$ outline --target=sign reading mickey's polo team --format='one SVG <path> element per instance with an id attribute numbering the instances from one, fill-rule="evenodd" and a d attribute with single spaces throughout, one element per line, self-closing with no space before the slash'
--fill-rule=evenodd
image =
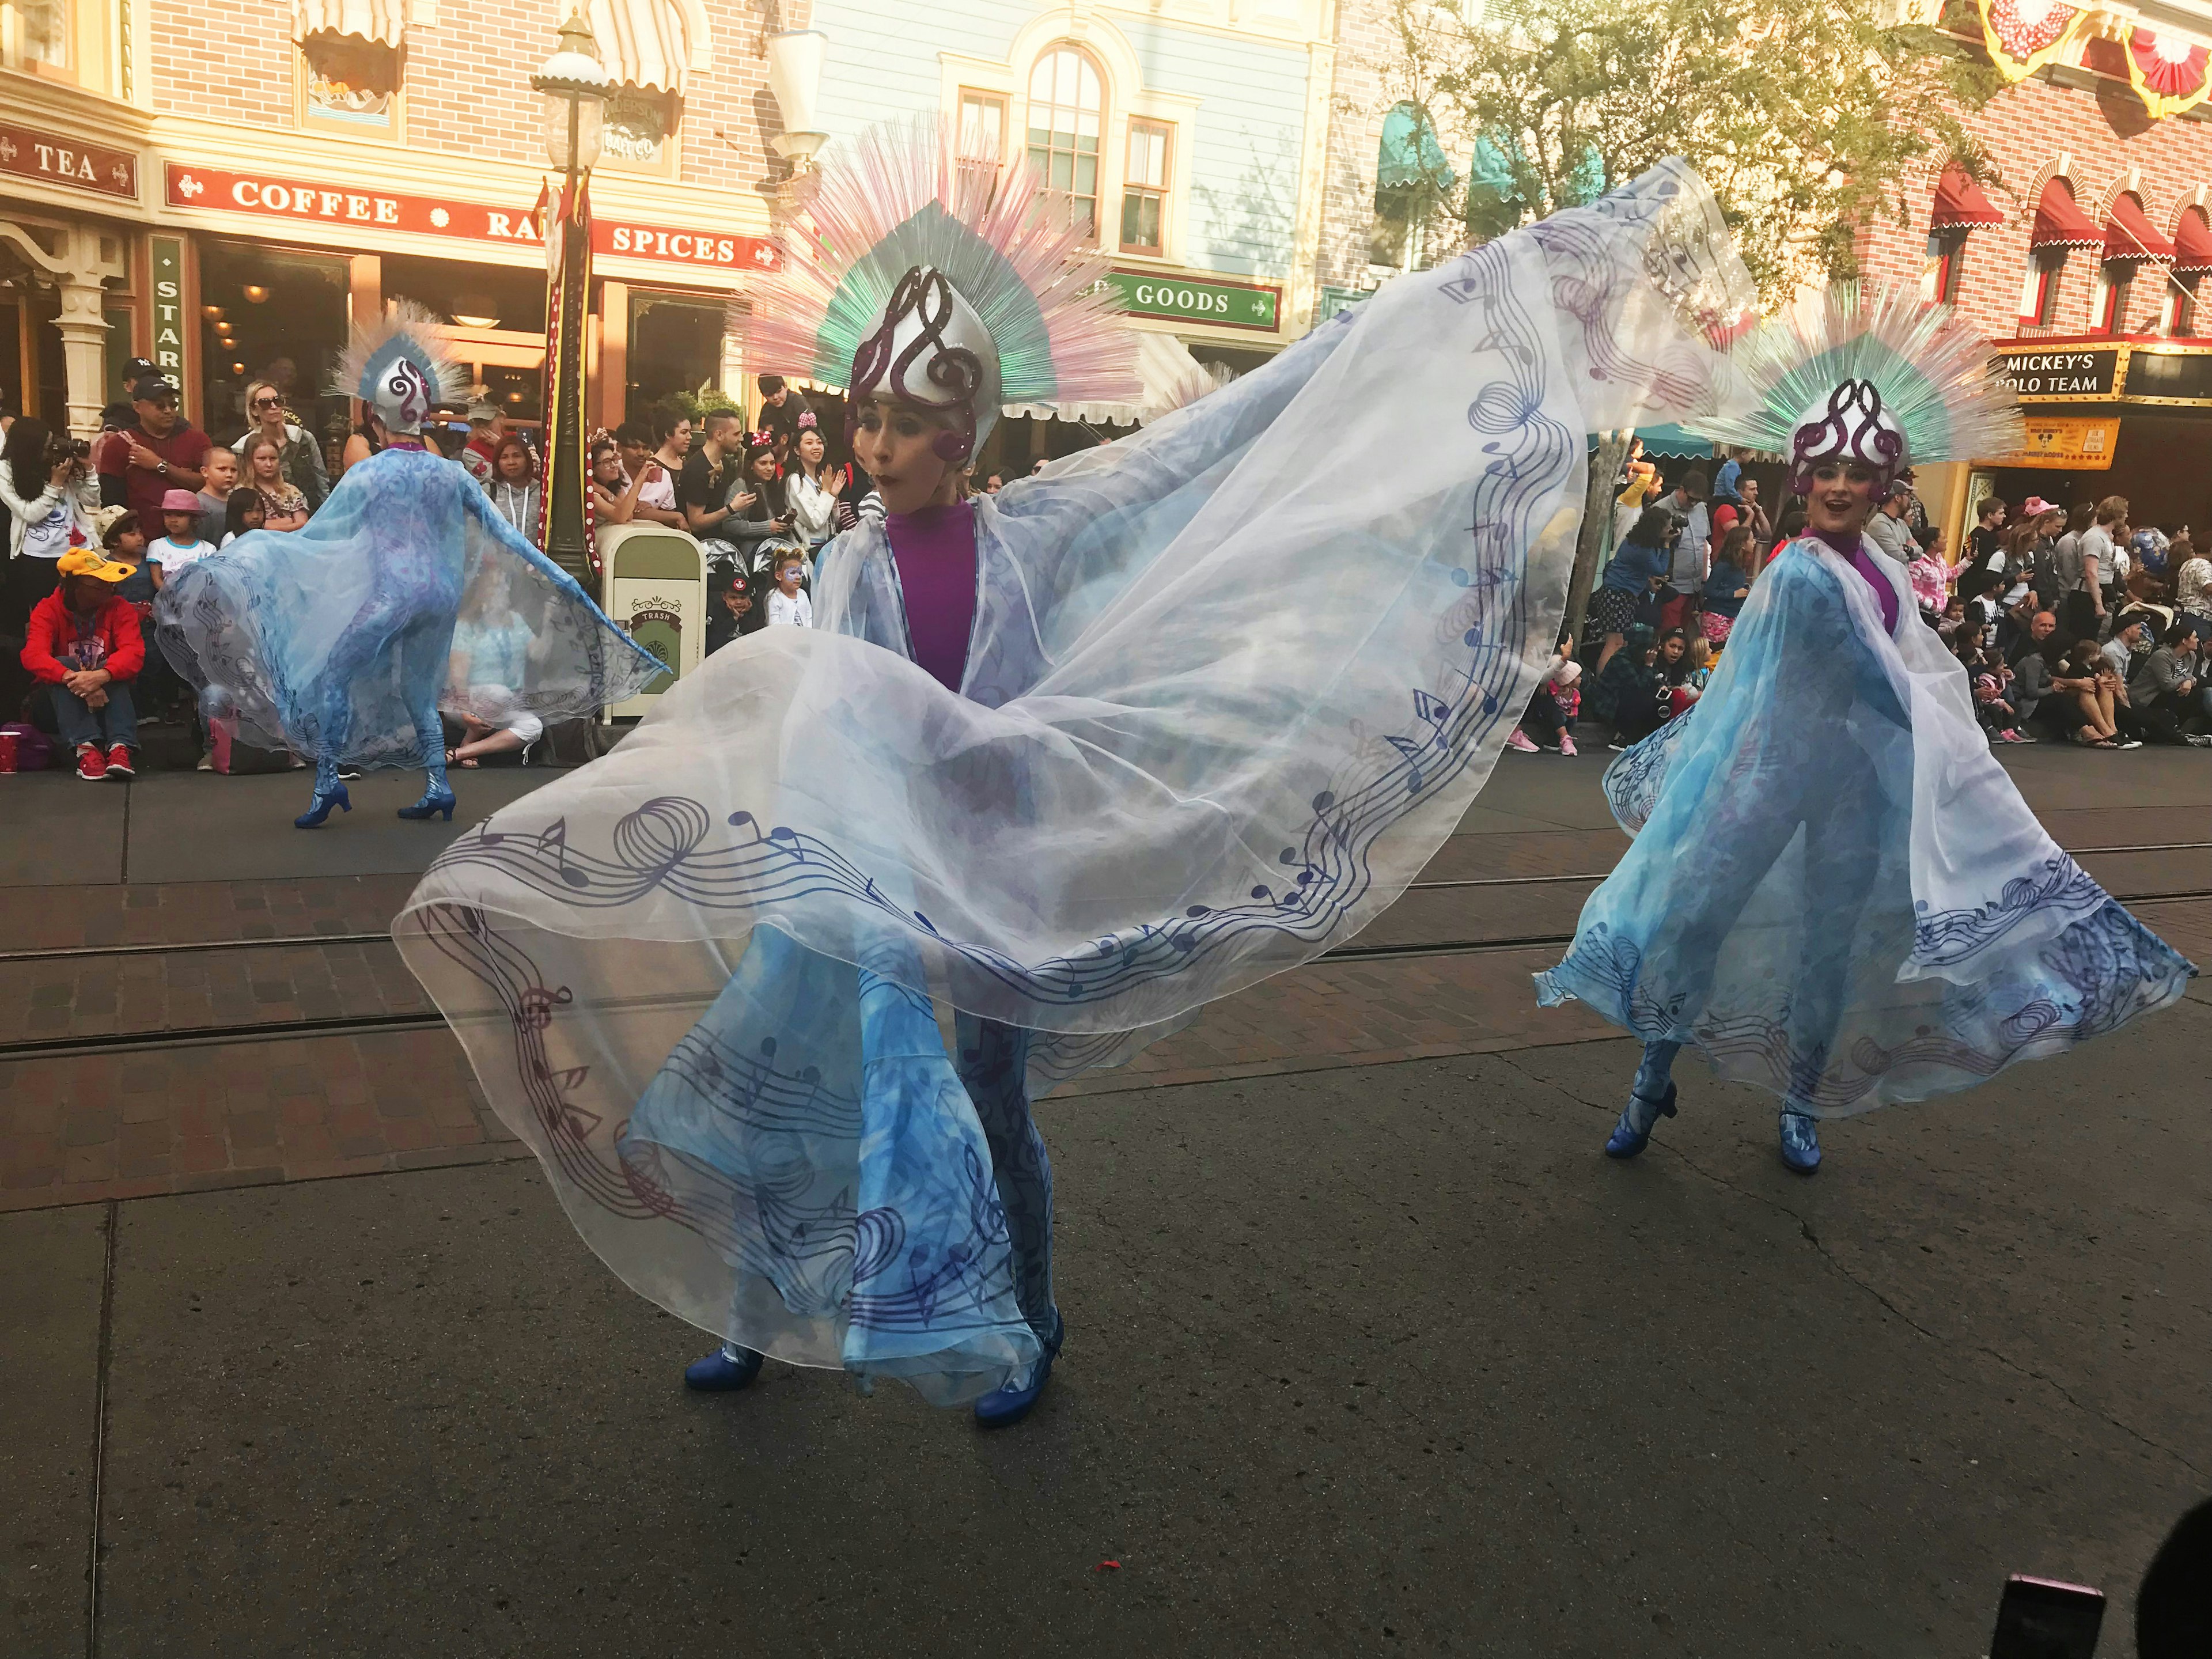
<path id="1" fill-rule="evenodd" d="M 1116 269 L 1109 270 L 1105 279 L 1120 291 L 1126 310 L 1133 314 L 1264 331 L 1277 330 L 1280 288 Z"/>
<path id="2" fill-rule="evenodd" d="M 2109 400 L 2115 396 L 2120 382 L 2124 350 L 2111 347 L 2061 347 L 2029 349 L 2007 349 L 1998 356 L 2002 375 L 2020 398 L 2031 403 L 2082 399 Z"/>
<path id="3" fill-rule="evenodd" d="M 361 226 L 448 239 L 541 246 L 535 210 L 313 182 L 293 176 L 240 173 L 170 162 L 167 167 L 166 200 L 170 206 L 239 212 L 309 226 Z M 774 244 L 760 239 L 704 229 L 647 224 L 604 215 L 593 222 L 593 252 L 722 270 L 776 269 L 781 257 Z"/>

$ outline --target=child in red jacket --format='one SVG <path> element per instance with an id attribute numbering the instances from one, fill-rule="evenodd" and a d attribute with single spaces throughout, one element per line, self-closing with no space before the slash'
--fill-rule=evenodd
<path id="1" fill-rule="evenodd" d="M 58 562 L 59 586 L 31 611 L 21 657 L 22 665 L 49 690 L 59 736 L 76 751 L 78 776 L 88 781 L 131 777 L 137 722 L 131 687 L 146 659 L 137 607 L 119 594 L 117 586 L 133 573 L 133 566 L 109 561 L 95 550 L 79 549 L 64 555 Z"/>

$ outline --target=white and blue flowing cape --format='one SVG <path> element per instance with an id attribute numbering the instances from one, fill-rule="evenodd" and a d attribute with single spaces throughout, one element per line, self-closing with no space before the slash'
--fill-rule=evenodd
<path id="1" fill-rule="evenodd" d="M 611 755 L 504 809 L 440 857 L 393 927 L 403 952 L 463 1039 L 494 1108 L 539 1155 L 574 1225 L 633 1288 L 702 1328 L 787 1360 L 899 1376 L 944 1401 L 993 1388 L 1037 1351 L 1010 1299 L 1004 1230 L 983 1139 L 927 1012 L 932 1005 L 1024 1030 L 1030 1090 L 1128 1056 L 1205 1006 L 1346 940 L 1395 901 L 1465 813 L 1543 669 L 1559 624 L 1585 486 L 1587 432 L 1679 418 L 1713 397 L 1719 336 L 1750 295 L 1709 192 L 1686 167 L 1669 163 L 1617 193 L 1385 287 L 1244 378 L 1141 431 L 975 501 L 979 591 L 963 688 L 957 696 L 912 663 L 896 570 L 880 529 L 848 532 L 822 556 L 815 629 L 769 629 L 739 640 L 676 686 Z"/>
<path id="2" fill-rule="evenodd" d="M 462 465 L 424 451 L 389 448 L 349 468 L 309 522 L 295 532 L 253 531 L 171 577 L 156 604 L 157 637 L 165 654 L 214 710 L 234 716 L 246 742 L 368 768 L 423 765 L 418 713 L 438 707 L 502 726 L 523 712 L 550 723 L 589 716 L 641 690 L 665 668 L 617 629 L 572 579 L 502 519 Z"/>
<path id="3" fill-rule="evenodd" d="M 1842 554 L 1810 538 L 1790 543 L 1758 578 L 1702 698 L 1607 768 L 1605 789 L 1632 847 L 1585 904 L 1571 951 L 1536 981 L 1542 1003 L 1578 999 L 1635 1035 L 1695 1046 L 1720 1075 L 1766 1087 L 1813 1115 L 1833 1116 L 1965 1089 L 2021 1060 L 2057 1054 L 2179 997 L 2195 969 L 2101 889 L 2045 831 L 1988 747 L 1959 662 L 1920 619 L 1904 566 L 1863 544 L 1898 596 L 1896 627 L 1886 629 L 1875 593 Z"/>

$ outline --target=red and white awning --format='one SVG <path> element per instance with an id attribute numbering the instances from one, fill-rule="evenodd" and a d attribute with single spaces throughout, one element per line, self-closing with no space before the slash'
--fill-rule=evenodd
<path id="1" fill-rule="evenodd" d="M 2137 198 L 2130 192 L 2123 192 L 2115 198 L 2108 213 L 2103 253 L 2106 261 L 2170 261 L 2175 257 L 2175 245 L 2149 223 Z"/>
<path id="2" fill-rule="evenodd" d="M 1965 228 L 2003 224 L 2008 216 L 1991 204 L 1979 185 L 1956 161 L 1947 163 L 1937 183 L 1931 217 L 1931 228 Z"/>
<path id="3" fill-rule="evenodd" d="M 2212 270 L 2212 226 L 2202 207 L 2191 206 L 2182 213 L 2173 240 L 2175 253 L 2173 269 L 2176 274 L 2195 274 Z"/>
<path id="4" fill-rule="evenodd" d="M 2069 185 L 2063 179 L 2054 179 L 2045 184 L 2036 210 L 2031 238 L 2031 249 L 2073 248 L 2101 248 L 2106 241 L 2106 230 L 2091 220 L 2077 204 Z"/>

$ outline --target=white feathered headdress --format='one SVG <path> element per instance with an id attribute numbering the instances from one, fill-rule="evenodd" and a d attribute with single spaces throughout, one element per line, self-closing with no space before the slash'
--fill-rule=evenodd
<path id="1" fill-rule="evenodd" d="M 391 301 L 378 321 L 356 326 L 335 372 L 331 391 L 369 403 L 388 432 L 416 433 L 434 404 L 459 398 L 467 384 L 465 368 L 447 357 L 443 349 L 444 326 L 435 314 L 410 299 Z"/>
<path id="2" fill-rule="evenodd" d="M 964 460 L 988 435 L 1004 403 L 1133 400 L 1139 394 L 1133 337 L 1120 322 L 1120 302 L 1085 228 L 1072 222 L 1066 196 L 1052 192 L 1024 160 L 1005 166 L 963 157 L 956 133 L 933 119 L 870 131 L 828 155 L 811 177 L 810 192 L 784 236 L 782 269 L 754 287 L 750 313 L 741 319 L 748 357 L 760 366 L 850 390 L 854 410 L 872 393 L 884 393 L 944 410 L 956 424 L 939 441 L 949 459 Z"/>

